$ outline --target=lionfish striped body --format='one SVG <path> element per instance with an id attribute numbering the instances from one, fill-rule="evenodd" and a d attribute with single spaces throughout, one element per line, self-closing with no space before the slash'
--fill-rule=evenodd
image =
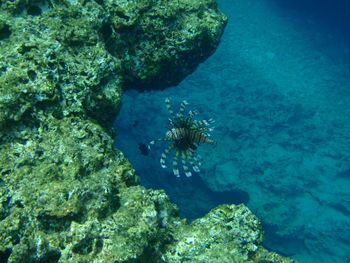
<path id="1" fill-rule="evenodd" d="M 204 143 L 213 144 L 217 143 L 209 138 L 210 134 L 208 133 L 213 129 L 209 126 L 214 122 L 212 119 L 208 120 L 194 120 L 194 116 L 197 115 L 197 111 L 189 111 L 187 115 L 183 115 L 186 105 L 188 104 L 185 100 L 181 103 L 179 112 L 175 115 L 170 104 L 168 97 L 165 101 L 167 108 L 171 117 L 169 121 L 171 127 L 168 130 L 164 139 L 159 139 L 156 141 L 164 141 L 171 142 L 161 155 L 160 161 L 161 167 L 166 168 L 167 158 L 170 152 L 175 152 L 172 162 L 174 176 L 180 177 L 179 165 L 178 164 L 181 160 L 183 171 L 187 177 L 193 175 L 189 169 L 188 164 L 190 164 L 194 172 L 199 172 L 200 161 L 200 157 L 197 155 L 196 150 L 199 145 Z M 150 144 L 154 144 L 156 142 L 151 140 Z"/>

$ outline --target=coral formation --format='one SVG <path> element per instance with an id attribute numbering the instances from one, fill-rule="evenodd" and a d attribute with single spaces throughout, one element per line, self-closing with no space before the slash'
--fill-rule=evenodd
<path id="1" fill-rule="evenodd" d="M 171 255 L 185 231 L 208 231 L 205 220 L 210 221 L 213 213 L 191 225 L 178 217 L 178 210 L 163 191 L 148 190 L 138 185 L 139 180 L 130 164 L 119 150 L 113 148 L 111 121 L 117 113 L 120 106 L 122 88 L 133 86 L 143 88 L 151 86 L 162 87 L 175 83 L 195 69 L 197 65 L 214 51 L 222 33 L 227 19 L 218 9 L 214 0 L 196 1 L 183 0 L 175 1 L 155 1 L 149 0 L 127 1 L 120 0 L 72 1 L 55 0 L 49 1 L 33 1 L 17 0 L 0 2 L 0 233 L 0 262 L 162 262 L 162 258 L 169 258 L 169 262 L 176 260 Z M 260 243 L 251 240 L 249 232 L 243 223 L 237 237 L 242 238 L 241 242 L 261 247 Z M 242 255 L 248 256 L 250 261 L 261 262 L 258 249 L 247 254 L 243 246 Z M 224 206 L 218 210 L 229 210 L 227 218 L 232 222 L 241 221 L 240 216 Z M 228 220 L 214 220 L 211 226 L 224 229 Z M 206 237 L 201 234 L 197 244 L 205 242 Z M 258 241 L 263 234 L 256 228 Z M 226 238 L 219 240 L 224 247 Z M 199 262 L 194 257 L 188 262 Z M 284 262 L 278 259 L 269 262 Z M 198 250 L 196 257 L 200 255 L 202 250 Z"/>

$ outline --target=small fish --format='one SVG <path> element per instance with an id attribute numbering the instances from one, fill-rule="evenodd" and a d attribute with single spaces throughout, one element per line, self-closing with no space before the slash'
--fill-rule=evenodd
<path id="1" fill-rule="evenodd" d="M 142 155 L 148 156 L 149 152 L 149 148 L 146 146 L 147 145 L 141 142 L 139 142 L 138 145 L 138 147 Z"/>

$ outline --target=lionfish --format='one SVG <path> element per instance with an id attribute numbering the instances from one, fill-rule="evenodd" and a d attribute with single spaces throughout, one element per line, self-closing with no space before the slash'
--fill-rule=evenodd
<path id="1" fill-rule="evenodd" d="M 205 120 L 195 120 L 193 117 L 199 113 L 196 111 L 189 111 L 187 115 L 184 115 L 185 108 L 188 103 L 186 101 L 182 101 L 178 113 L 175 114 L 170 103 L 169 97 L 164 100 L 171 118 L 169 119 L 170 127 L 166 133 L 165 138 L 150 142 L 149 148 L 157 141 L 171 142 L 161 155 L 160 162 L 162 168 L 166 168 L 167 157 L 170 152 L 175 152 L 173 157 L 172 164 L 173 172 L 175 176 L 179 177 L 180 173 L 178 164 L 181 160 L 183 170 L 186 176 L 190 177 L 192 174 L 188 167 L 188 163 L 190 164 L 194 172 L 200 172 L 199 168 L 201 164 L 199 155 L 196 152 L 198 146 L 203 143 L 216 144 L 214 140 L 209 139 L 210 134 L 209 133 L 213 128 L 209 126 L 214 122 L 213 119 Z"/>

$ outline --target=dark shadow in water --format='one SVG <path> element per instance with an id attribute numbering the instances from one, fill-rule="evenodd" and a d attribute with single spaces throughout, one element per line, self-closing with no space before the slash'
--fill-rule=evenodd
<path id="1" fill-rule="evenodd" d="M 3 252 L 0 251 L 0 262 L 4 262 L 4 263 L 8 262 L 8 258 L 10 257 L 12 251 L 10 250 L 12 249 L 7 249 Z"/>
<path id="2" fill-rule="evenodd" d="M 187 178 L 182 177 L 178 178 L 171 173 L 167 173 L 162 175 L 162 180 L 153 179 L 154 174 L 150 174 L 142 176 L 143 186 L 153 188 L 164 189 L 174 203 L 176 203 L 180 208 L 180 213 L 181 217 L 185 217 L 191 221 L 195 219 L 203 216 L 210 211 L 210 209 L 214 208 L 222 204 L 240 204 L 242 203 L 247 204 L 249 201 L 249 194 L 246 192 L 238 189 L 229 191 L 215 192 L 210 190 L 197 173 L 191 177 Z"/>
<path id="3" fill-rule="evenodd" d="M 263 226 L 265 234 L 264 243 L 264 247 L 271 251 L 273 251 L 287 257 L 293 257 L 298 252 L 303 250 L 305 245 L 303 239 L 301 238 L 290 236 L 284 238 L 280 238 L 276 233 L 280 230 L 277 226 L 266 224 L 263 223 Z M 283 244 L 283 251 L 275 248 L 280 247 L 279 243 L 280 244 Z"/>

